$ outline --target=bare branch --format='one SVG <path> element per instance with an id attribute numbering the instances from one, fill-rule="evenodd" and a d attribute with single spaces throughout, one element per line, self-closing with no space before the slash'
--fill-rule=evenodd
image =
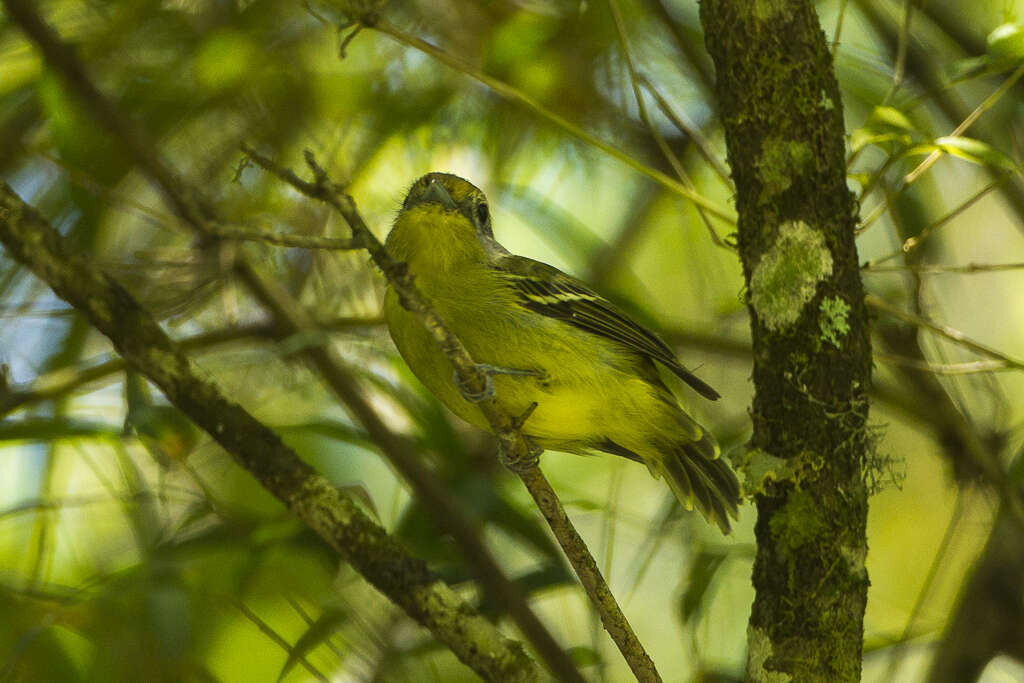
<path id="1" fill-rule="evenodd" d="M 559 115 L 551 111 L 526 94 L 504 82 L 489 76 L 441 49 L 382 20 L 373 27 L 399 42 L 421 51 L 453 69 L 482 83 L 504 98 L 518 103 L 573 136 L 615 158 L 676 194 L 689 200 L 706 210 L 710 214 L 730 224 L 736 222 L 732 211 L 710 200 L 667 175 L 635 159 L 619 149 L 601 140 Z"/>
<path id="2" fill-rule="evenodd" d="M 1024 75 L 1024 65 L 1021 65 L 992 93 L 981 103 L 950 133 L 951 137 L 961 136 L 983 113 L 989 109 L 1008 92 L 1012 89 L 1013 85 Z M 930 168 L 942 155 L 942 151 L 936 150 L 930 154 L 913 170 L 904 177 L 904 186 L 908 186 Z M 911 2 L 907 0 L 908 14 Z"/>
<path id="3" fill-rule="evenodd" d="M 481 540 L 475 527 L 451 500 L 448 492 L 402 439 L 392 433 L 363 395 L 355 380 L 331 350 L 315 346 L 304 351 L 304 355 L 319 371 L 327 384 L 365 429 L 384 454 L 426 503 L 427 507 L 452 534 L 480 573 L 480 578 L 502 602 L 523 632 L 556 675 L 565 680 L 577 681 L 581 678 L 573 662 L 529 606 L 520 588 L 506 576 L 502 568 Z M 210 211 L 193 188 L 184 187 L 159 156 L 135 128 L 96 87 L 70 47 L 39 17 L 31 3 L 21 0 L 2 0 L 9 17 L 22 28 L 37 45 L 50 67 L 63 78 L 70 91 L 76 94 L 87 109 L 158 187 L 179 217 L 200 236 L 210 235 Z M 311 319 L 288 292 L 264 280 L 254 268 L 239 258 L 234 264 L 240 280 L 269 312 L 284 334 L 299 332 L 313 324 Z M 465 650 L 457 643 L 456 653 Z"/>
<path id="4" fill-rule="evenodd" d="M 906 322 L 923 327 L 940 335 L 964 347 L 983 355 L 1001 362 L 1010 367 L 1017 369 L 1024 369 L 1024 361 L 1012 357 L 989 346 L 968 337 L 958 330 L 949 326 L 937 323 L 918 315 L 903 310 L 874 295 L 869 294 L 865 296 L 865 301 L 868 306 L 887 313 Z"/>
<path id="5" fill-rule="evenodd" d="M 334 250 L 354 250 L 363 247 L 358 239 L 335 238 L 311 235 L 304 235 L 257 230 L 241 226 L 223 225 L 212 226 L 212 231 L 220 238 L 260 242 L 279 246 L 309 249 Z"/>
<path id="6" fill-rule="evenodd" d="M 656 668 L 623 614 L 588 549 L 568 518 L 557 496 L 545 478 L 520 431 L 524 416 L 510 416 L 499 408 L 494 396 L 478 403 L 499 441 L 499 448 L 510 469 L 518 475 L 539 507 L 601 617 L 603 624 L 639 681 L 661 681 Z M 313 183 L 305 182 L 247 146 L 243 150 L 255 163 L 271 172 L 311 198 L 323 201 L 340 213 L 350 225 L 355 239 L 361 239 L 374 260 L 403 301 L 403 305 L 419 319 L 451 362 L 461 382 L 472 392 L 483 393 L 486 379 L 461 342 L 447 327 L 416 287 L 406 268 L 395 262 L 365 224 L 351 197 L 332 181 L 307 151 L 306 160 L 316 179 Z"/>
<path id="7" fill-rule="evenodd" d="M 615 24 L 620 45 L 628 69 L 631 85 L 641 119 L 658 146 L 662 153 L 673 169 L 682 184 L 693 192 L 697 191 L 681 163 L 660 132 L 650 119 L 640 86 L 640 80 L 635 67 L 623 19 L 616 0 L 608 0 L 609 7 Z M 717 246 L 734 251 L 735 249 L 721 240 L 711 223 L 707 214 L 701 206 L 697 205 L 697 211 L 708 231 L 712 242 Z"/>
<path id="8" fill-rule="evenodd" d="M 862 271 L 870 273 L 893 272 L 910 272 L 922 274 L 949 274 L 953 273 L 964 274 L 970 274 L 1016 270 L 1024 269 L 1024 263 L 986 264 L 980 264 L 972 263 L 961 266 L 933 264 L 909 264 L 893 266 L 883 266 L 875 265 L 875 262 L 867 262 L 862 267 Z"/>
<path id="9" fill-rule="evenodd" d="M 422 561 L 412 557 L 362 510 L 282 443 L 279 437 L 238 405 L 227 400 L 215 385 L 199 377 L 190 359 L 121 286 L 70 250 L 64 238 L 5 184 L 0 184 L 0 239 L 10 255 L 25 264 L 50 285 L 56 293 L 81 311 L 95 327 L 108 336 L 127 363 L 153 381 L 172 403 L 208 433 L 296 515 L 340 553 L 367 580 L 426 627 L 478 673 L 493 680 L 530 680 L 535 676 L 532 663 L 518 644 L 505 638 L 426 568 Z"/>

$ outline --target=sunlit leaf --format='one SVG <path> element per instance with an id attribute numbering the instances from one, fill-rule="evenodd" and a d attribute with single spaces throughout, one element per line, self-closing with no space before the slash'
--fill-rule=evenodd
<path id="1" fill-rule="evenodd" d="M 916 127 L 910 120 L 905 113 L 894 107 L 888 106 L 878 106 L 873 109 L 871 115 L 868 120 L 869 127 L 876 129 L 886 126 L 912 132 L 917 131 Z"/>
<path id="2" fill-rule="evenodd" d="M 919 144 L 907 150 L 906 154 L 910 156 L 930 154 L 937 151 L 956 157 L 977 165 L 993 167 L 1009 170 L 1014 170 L 1018 167 L 1009 157 L 982 141 L 973 138 L 948 136 L 937 138 L 932 142 Z"/>
<path id="3" fill-rule="evenodd" d="M 337 607 L 328 607 L 320 615 L 296 641 L 289 652 L 288 657 L 279 674 L 277 680 L 282 681 L 288 673 L 299 661 L 318 647 L 328 641 L 334 633 L 349 617 L 348 610 Z"/>
<path id="4" fill-rule="evenodd" d="M 986 40 L 988 53 L 997 58 L 1010 58 L 1016 60 L 1024 59 L 1024 28 L 1021 24 L 1007 23 L 999 26 L 990 32 Z"/>

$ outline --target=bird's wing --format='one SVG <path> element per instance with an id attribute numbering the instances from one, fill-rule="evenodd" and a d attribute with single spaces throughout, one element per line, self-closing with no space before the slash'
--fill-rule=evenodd
<path id="1" fill-rule="evenodd" d="M 714 400 L 720 397 L 717 391 L 682 367 L 669 347 L 653 333 L 631 319 L 608 301 L 588 288 L 580 281 L 547 264 L 524 257 L 509 255 L 498 260 L 497 267 L 504 275 L 519 297 L 521 305 L 539 314 L 564 321 L 580 329 L 608 338 L 661 363 L 706 398 Z"/>

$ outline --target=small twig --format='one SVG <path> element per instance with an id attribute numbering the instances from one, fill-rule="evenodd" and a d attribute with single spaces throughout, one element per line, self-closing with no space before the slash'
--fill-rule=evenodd
<path id="1" fill-rule="evenodd" d="M 639 75 L 638 79 L 641 86 L 645 88 L 653 97 L 659 109 L 679 130 L 690 138 L 695 143 L 700 154 L 727 187 L 734 190 L 734 187 L 729 170 L 718 155 L 713 150 L 710 142 L 700 129 L 690 124 L 677 114 L 668 101 L 645 75 Z"/>
<path id="2" fill-rule="evenodd" d="M 339 46 L 339 57 L 343 60 L 346 56 L 346 49 L 351 43 L 363 28 L 363 24 L 356 24 L 349 34 L 341 39 Z M 345 29 L 343 27 L 339 27 L 339 33 Z"/>
<path id="3" fill-rule="evenodd" d="M 865 267 L 871 267 L 904 255 L 917 248 L 939 228 L 948 223 L 954 218 L 962 213 L 992 191 L 1003 185 L 1014 174 L 1009 172 L 1001 175 L 958 206 L 920 231 L 917 235 L 907 238 L 898 250 L 866 264 Z M 889 207 L 888 198 L 873 209 L 870 216 L 863 221 L 857 231 L 859 236 Z"/>
<path id="4" fill-rule="evenodd" d="M 640 80 L 632 56 L 623 18 L 616 0 L 607 0 L 614 20 L 621 49 L 626 63 L 631 85 L 641 119 L 658 146 L 665 158 L 673 169 L 682 184 L 696 193 L 696 189 L 678 158 L 666 141 L 660 131 L 650 119 L 640 86 Z M 711 223 L 705 211 L 698 205 L 696 209 L 707 229 L 711 239 L 715 245 L 736 252 L 735 248 L 721 240 Z"/>
<path id="5" fill-rule="evenodd" d="M 706 51 L 699 29 L 694 27 L 687 21 L 680 20 L 677 16 L 679 4 L 667 0 L 647 0 L 652 17 L 660 21 L 666 31 L 672 38 L 674 45 L 693 71 L 693 85 L 699 88 L 706 102 L 714 101 L 715 77 L 713 65 Z M 671 3 L 672 9 L 668 9 Z"/>
<path id="6" fill-rule="evenodd" d="M 290 656 L 294 654 L 293 646 L 271 626 L 246 606 L 243 602 L 236 600 L 227 601 L 265 635 Z M 309 662 L 305 655 L 298 656 L 298 661 L 313 676 L 324 683 L 329 683 L 330 679 Z"/>
<path id="7" fill-rule="evenodd" d="M 848 0 L 841 0 L 840 6 L 833 38 L 831 49 L 830 51 L 834 61 L 837 52 L 846 11 L 847 8 Z"/>
<path id="8" fill-rule="evenodd" d="M 498 439 L 498 448 L 509 468 L 517 474 L 531 494 L 574 568 L 591 601 L 598 610 L 607 631 L 640 681 L 661 681 L 656 669 L 619 607 L 585 544 L 570 522 L 556 495 L 537 465 L 536 456 L 519 429 L 536 407 L 532 405 L 522 416 L 512 417 L 499 408 L 495 397 L 477 403 Z M 369 231 L 352 200 L 339 185 L 333 183 L 311 153 L 306 152 L 306 162 L 316 179 L 312 183 L 300 179 L 293 173 L 244 145 L 242 150 L 256 163 L 310 197 L 324 202 L 339 212 L 352 229 L 354 238 L 362 238 L 366 249 L 402 300 L 404 306 L 420 320 L 452 364 L 461 383 L 471 392 L 482 393 L 486 382 L 482 370 L 473 360 L 465 348 L 418 290 L 404 265 L 393 260 L 373 233 Z"/>
<path id="9" fill-rule="evenodd" d="M 883 311 L 901 320 L 930 330 L 964 347 L 972 350 L 980 354 L 1002 362 L 1016 369 L 1024 369 L 1024 361 L 1013 358 L 1008 355 L 970 338 L 954 328 L 934 322 L 928 319 L 906 311 L 894 306 L 877 296 L 868 293 L 865 298 L 865 304 L 877 310 Z"/>
<path id="10" fill-rule="evenodd" d="M 991 94 L 970 113 L 951 133 L 949 137 L 956 137 L 962 135 L 981 115 L 995 104 L 1001 97 L 1007 93 L 1024 74 L 1024 65 L 1021 65 Z M 941 150 L 935 150 L 924 159 L 915 169 L 904 177 L 904 186 L 909 186 L 935 163 L 942 154 Z"/>
<path id="11" fill-rule="evenodd" d="M 453 69 L 480 82 L 505 99 L 518 103 L 572 136 L 622 162 L 676 194 L 689 200 L 709 213 L 731 225 L 736 223 L 734 212 L 710 200 L 667 175 L 635 159 L 619 149 L 603 141 L 545 107 L 528 95 L 504 82 L 487 75 L 456 57 L 433 45 L 394 26 L 382 19 L 373 27 L 403 44 L 421 51 Z"/>
<path id="12" fill-rule="evenodd" d="M 537 408 L 539 404 L 534 400 L 521 415 L 513 419 L 513 427 L 517 430 L 521 430 L 527 421 Z"/>
<path id="13" fill-rule="evenodd" d="M 910 26 L 912 15 L 912 0 L 904 0 L 904 15 L 900 25 L 897 48 L 897 54 L 893 72 L 893 81 L 889 90 L 883 101 L 883 105 L 891 101 L 902 84 L 905 75 L 907 47 L 909 42 Z"/>
<path id="14" fill-rule="evenodd" d="M 1011 365 L 1004 361 L 994 360 L 957 363 L 938 364 L 907 356 L 892 354 L 876 350 L 873 355 L 875 359 L 886 363 L 919 370 L 938 375 L 960 375 L 986 373 L 1014 369 Z"/>
<path id="15" fill-rule="evenodd" d="M 256 241 L 280 246 L 310 249 L 339 250 L 353 250 L 362 248 L 361 240 L 354 238 L 347 239 L 274 232 L 268 232 L 240 226 L 220 225 L 215 225 L 211 227 L 211 232 L 221 238 L 248 241 Z"/>
<path id="16" fill-rule="evenodd" d="M 873 171 L 861 188 L 857 198 L 858 205 L 862 205 L 864 201 L 876 187 L 883 178 L 888 169 L 902 158 L 894 154 L 886 157 L 883 163 Z M 857 157 L 864 148 L 863 147 L 851 154 L 847 161 L 847 170 L 851 169 L 853 164 Z M 861 224 L 858 228 L 858 235 L 864 231 L 876 218 L 862 220 Z M 874 211 L 879 211 L 878 206 Z"/>
<path id="17" fill-rule="evenodd" d="M 74 508 L 109 504 L 112 500 L 111 496 L 83 495 L 52 499 L 33 499 L 0 510 L 0 520 L 1 520 L 27 513 L 56 512 Z M 115 496 L 113 500 L 124 504 L 133 504 L 150 502 L 156 499 L 156 494 L 149 491 L 141 491 L 132 494 Z M 182 495 L 180 499 L 182 503 L 193 502 L 194 497 Z"/>
<path id="18" fill-rule="evenodd" d="M 970 274 L 1016 270 L 1024 269 L 1024 263 L 984 264 L 970 263 L 962 266 L 934 264 L 912 264 L 889 266 L 874 265 L 878 262 L 868 262 L 861 266 L 862 271 L 870 273 L 893 272 L 911 272 L 925 274 Z"/>

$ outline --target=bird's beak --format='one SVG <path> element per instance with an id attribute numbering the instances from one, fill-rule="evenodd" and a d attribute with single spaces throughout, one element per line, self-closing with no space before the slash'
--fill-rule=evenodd
<path id="1" fill-rule="evenodd" d="M 457 209 L 456 204 L 448 191 L 440 181 L 435 180 L 431 180 L 428 184 L 427 188 L 420 197 L 418 203 L 438 203 L 449 209 Z"/>

